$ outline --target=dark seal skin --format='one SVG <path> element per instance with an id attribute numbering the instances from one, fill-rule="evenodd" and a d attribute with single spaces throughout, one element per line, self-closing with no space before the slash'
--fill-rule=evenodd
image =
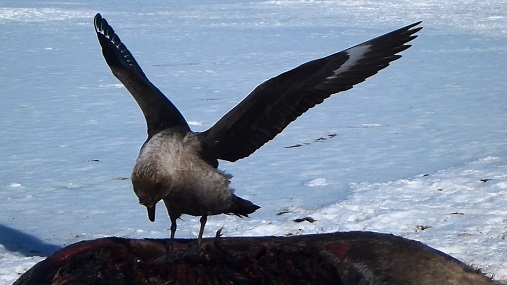
<path id="1" fill-rule="evenodd" d="M 207 130 L 203 132 L 193 132 L 179 111 L 165 95 L 150 82 L 133 56 L 104 18 L 98 13 L 94 20 L 95 29 L 105 59 L 114 74 L 128 90 L 137 102 L 146 119 L 148 137 L 141 149 L 131 176 L 134 190 L 141 204 L 147 208 L 149 220 L 155 221 L 155 205 L 163 199 L 171 221 L 171 249 L 176 229 L 176 220 L 183 214 L 201 216 L 198 243 L 199 249 L 208 215 L 231 214 L 244 218 L 260 207 L 235 195 L 230 185 L 231 176 L 218 169 L 218 160 L 236 161 L 248 156 L 274 137 L 299 116 L 333 94 L 350 89 L 401 57 L 399 53 L 411 46 L 406 44 L 418 36 L 414 34 L 421 29 L 418 22 L 378 37 L 329 56 L 308 62 L 268 80 L 257 87 L 244 99 Z"/>
<path id="2" fill-rule="evenodd" d="M 175 252 L 173 262 L 159 262 L 167 253 L 166 239 L 128 239 L 111 237 L 84 241 L 65 247 L 37 264 L 21 276 L 13 285 L 74 284 L 113 284 L 117 285 L 158 284 L 202 285 L 209 284 L 267 284 L 271 285 L 304 284 L 356 285 L 360 284 L 393 285 L 501 285 L 476 269 L 448 255 L 419 242 L 387 234 L 368 232 L 339 232 L 325 234 L 284 237 L 236 237 L 203 239 L 203 249 L 201 255 L 186 255 L 185 250 L 195 242 L 191 240 L 175 239 L 174 246 Z"/>

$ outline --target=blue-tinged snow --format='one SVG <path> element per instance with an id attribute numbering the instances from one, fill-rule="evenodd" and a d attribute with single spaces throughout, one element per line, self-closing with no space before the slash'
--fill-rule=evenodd
<path id="1" fill-rule="evenodd" d="M 254 88 L 267 79 L 307 61 L 333 53 L 422 19 L 424 28 L 400 60 L 353 89 L 334 96 L 301 117 L 252 156 L 234 163 L 221 162 L 220 168 L 234 175 L 233 184 L 237 194 L 263 207 L 246 220 L 226 215 L 209 217 L 205 235 L 210 237 L 222 226 L 225 236 L 254 235 L 287 235 L 356 230 L 380 231 L 418 240 L 483 269 L 488 274 L 507 281 L 507 57 L 507 3 L 503 1 L 351 1 L 193 1 L 189 3 L 178 1 L 124 1 L 113 3 L 98 1 L 4 1 L 0 5 L 0 210 L 0 284 L 11 284 L 20 274 L 62 246 L 83 240 L 109 236 L 165 238 L 170 234 L 164 207 L 158 207 L 156 223 L 149 223 L 144 207 L 138 204 L 128 177 L 146 133 L 143 116 L 128 92 L 113 76 L 102 57 L 93 27 L 93 15 L 99 11 L 110 22 L 151 79 L 181 111 L 195 131 L 207 129 Z M 178 225 L 177 237 L 193 238 L 197 235 L 199 219 L 185 215 Z M 294 218 L 313 217 L 317 222 L 293 223 Z"/>

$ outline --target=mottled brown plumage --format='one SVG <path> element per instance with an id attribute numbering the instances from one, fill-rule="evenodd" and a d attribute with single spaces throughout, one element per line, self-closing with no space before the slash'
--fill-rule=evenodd
<path id="1" fill-rule="evenodd" d="M 335 93 L 349 89 L 388 66 L 390 62 L 402 57 L 398 53 L 411 46 L 406 43 L 416 38 L 415 33 L 421 29 L 416 23 L 323 58 L 311 61 L 266 81 L 253 90 L 250 94 L 209 129 L 200 133 L 192 132 L 180 112 L 148 79 L 132 55 L 106 20 L 99 13 L 95 17 L 95 29 L 106 61 L 114 74 L 130 92 L 142 110 L 147 123 L 148 137 L 140 152 L 132 174 L 132 183 L 140 203 L 147 207 L 149 219 L 155 220 L 155 204 L 163 199 L 171 220 L 171 241 L 176 231 L 176 220 L 183 214 L 201 216 L 199 239 L 200 244 L 207 216 L 224 213 L 245 216 L 257 210 L 258 206 L 235 195 L 229 184 L 231 176 L 217 169 L 219 159 L 234 161 L 248 156 L 279 133 L 290 123 L 306 111 Z"/>

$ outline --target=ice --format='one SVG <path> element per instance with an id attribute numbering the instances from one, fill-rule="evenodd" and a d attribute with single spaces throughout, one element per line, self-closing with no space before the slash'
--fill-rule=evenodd
<path id="1" fill-rule="evenodd" d="M 136 238 L 168 238 L 170 222 L 162 218 L 150 224 L 144 208 L 137 201 L 128 178 L 140 147 L 146 138 L 145 121 L 134 100 L 112 75 L 103 58 L 93 28 L 93 15 L 99 11 L 110 22 L 151 80 L 178 107 L 195 131 L 205 131 L 261 82 L 310 60 L 326 56 L 422 19 L 424 28 L 399 60 L 355 88 L 335 96 L 303 115 L 282 133 L 251 156 L 235 163 L 221 162 L 220 168 L 234 175 L 232 182 L 237 194 L 263 207 L 246 219 L 223 215 L 210 217 L 204 235 L 210 237 L 221 227 L 225 236 L 291 235 L 356 230 L 391 233 L 426 243 L 507 282 L 507 161 L 507 22 L 505 1 L 438 1 L 434 0 L 410 1 L 213 1 L 171 2 L 159 0 L 142 3 L 123 1 L 121 6 L 97 0 L 56 2 L 5 0 L 0 5 L 0 81 L 2 101 L 0 113 L 0 284 L 10 284 L 23 272 L 59 248 L 83 240 L 109 236 Z M 183 216 L 176 234 L 177 238 L 193 238 L 198 229 L 198 218 Z M 294 223 L 293 219 L 311 217 L 317 221 Z M 164 207 L 158 207 L 158 218 L 166 215 Z"/>

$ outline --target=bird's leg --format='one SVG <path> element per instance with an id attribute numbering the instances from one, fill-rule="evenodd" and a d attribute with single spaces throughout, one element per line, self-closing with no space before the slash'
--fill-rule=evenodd
<path id="1" fill-rule="evenodd" d="M 171 223 L 170 232 L 171 230 L 170 239 L 168 243 L 168 253 L 167 251 L 166 261 L 170 261 L 172 259 L 174 252 L 173 245 L 175 233 L 177 228 L 177 225 L 176 220 L 178 219 L 170 216 Z"/>
<path id="2" fill-rule="evenodd" d="M 205 225 L 207 221 L 207 215 L 202 215 L 200 219 L 200 229 L 198 239 L 198 248 L 199 252 L 201 250 L 202 236 L 204 231 Z"/>

